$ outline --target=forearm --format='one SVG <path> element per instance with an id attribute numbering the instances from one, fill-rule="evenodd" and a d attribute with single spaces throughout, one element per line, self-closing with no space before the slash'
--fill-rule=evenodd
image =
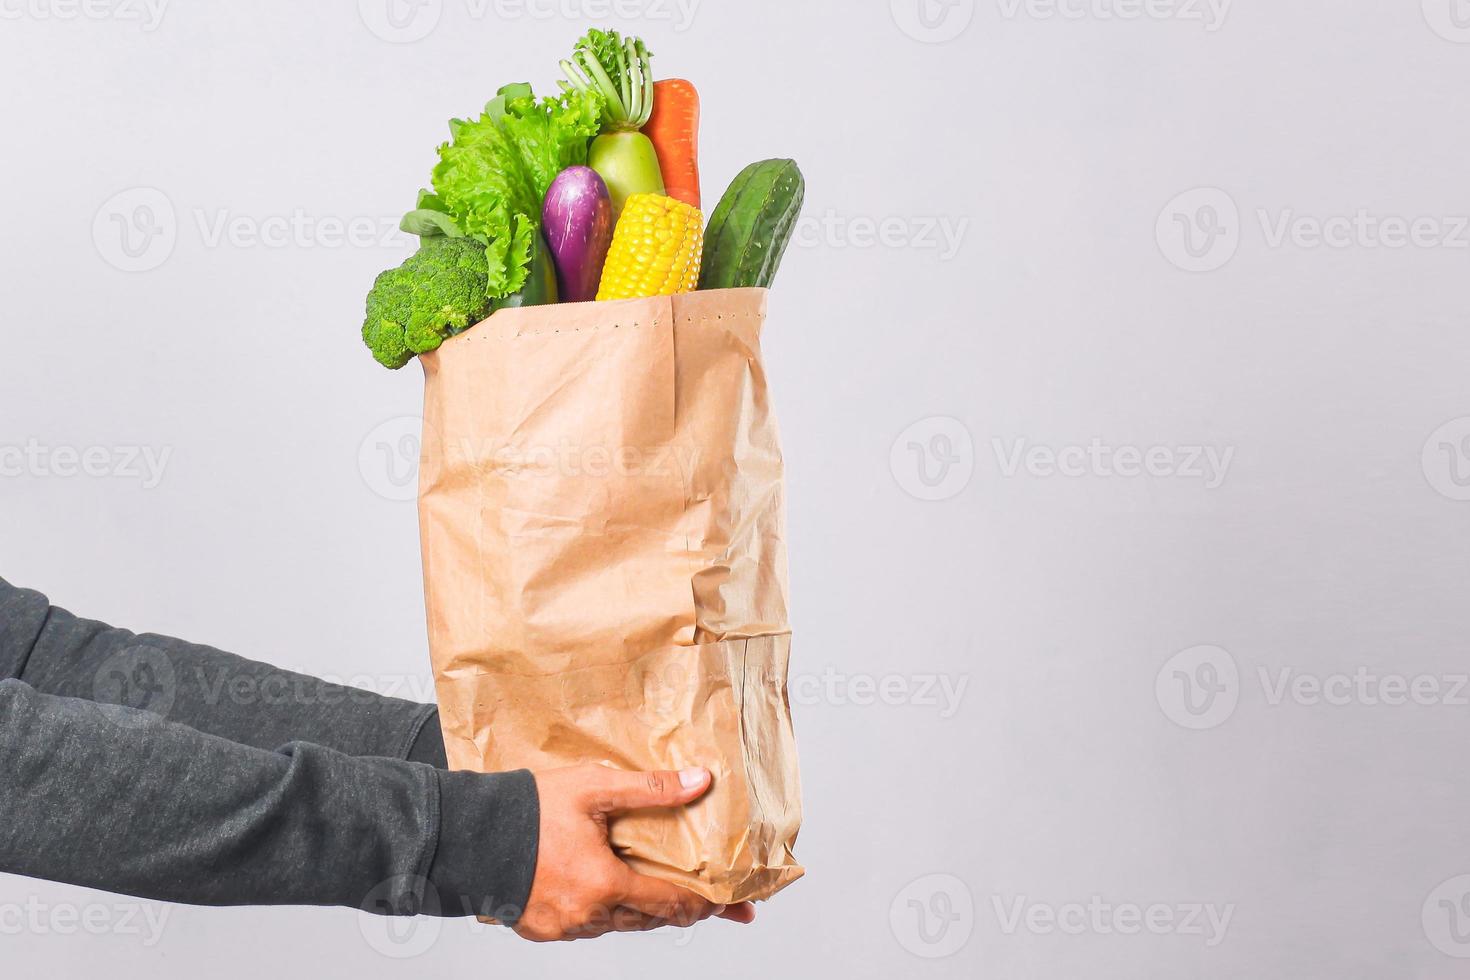
<path id="1" fill-rule="evenodd" d="M 396 875 L 426 877 L 436 887 L 444 914 L 478 914 L 523 901 L 536 865 L 539 810 L 534 781 L 525 773 L 494 776 L 447 772 L 435 708 L 348 689 L 166 637 L 137 634 L 78 618 L 0 579 L 0 805 L 0 870 L 165 899 L 206 904 L 357 904 L 364 881 L 376 885 Z"/>
<path id="2" fill-rule="evenodd" d="M 41 693 L 124 704 L 150 711 L 203 732 L 269 751 L 292 741 L 312 742 L 350 755 L 408 758 L 445 768 L 444 750 L 435 708 L 326 682 L 205 646 L 152 634 L 141 635 L 76 616 L 51 604 L 40 593 L 14 588 L 0 578 L 0 678 L 17 677 Z"/>
<path id="3" fill-rule="evenodd" d="M 0 681 L 0 870 L 150 898 L 203 905 L 282 904 L 361 906 L 376 899 L 372 912 L 418 912 L 426 880 L 432 887 L 429 911 L 458 915 L 523 905 L 534 869 L 537 818 L 534 783 L 526 772 L 492 776 L 444 772 L 410 762 L 355 757 L 301 742 L 274 753 L 203 734 L 145 712 L 44 695 L 15 680 Z M 466 840 L 480 828 L 491 840 Z M 448 849 L 459 855 L 451 862 L 440 860 Z"/>

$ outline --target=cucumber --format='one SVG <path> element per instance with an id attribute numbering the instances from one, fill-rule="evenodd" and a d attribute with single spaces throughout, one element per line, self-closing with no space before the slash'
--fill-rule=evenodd
<path id="1" fill-rule="evenodd" d="M 770 287 L 792 237 L 804 198 L 806 182 L 793 159 L 772 159 L 752 164 L 737 176 L 715 209 L 706 233 L 700 289 Z"/>
<path id="2" fill-rule="evenodd" d="M 539 231 L 533 239 L 532 260 L 526 281 L 520 291 L 491 301 L 491 313 L 503 309 L 555 304 L 559 301 L 558 288 L 554 258 L 542 235 Z"/>

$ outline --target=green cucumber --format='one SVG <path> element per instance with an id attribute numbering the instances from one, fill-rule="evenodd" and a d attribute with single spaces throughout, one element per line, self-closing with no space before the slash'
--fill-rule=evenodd
<path id="1" fill-rule="evenodd" d="M 717 206 L 706 231 L 700 289 L 770 287 L 792 237 L 804 198 L 806 182 L 793 159 L 773 159 L 752 164 L 738 175 Z"/>
<path id="2" fill-rule="evenodd" d="M 532 260 L 525 285 L 516 293 L 493 300 L 491 306 L 491 313 L 503 309 L 553 304 L 558 303 L 558 291 L 554 261 L 541 233 L 537 232 L 534 239 Z"/>

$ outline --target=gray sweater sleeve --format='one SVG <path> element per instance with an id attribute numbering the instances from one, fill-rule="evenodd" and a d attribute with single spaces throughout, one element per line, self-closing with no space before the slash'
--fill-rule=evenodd
<path id="1" fill-rule="evenodd" d="M 157 899 L 208 905 L 269 904 L 346 905 L 388 914 L 492 915 L 512 923 L 526 900 L 535 868 L 539 811 L 533 777 L 525 772 L 486 775 L 442 771 L 443 749 L 434 708 L 344 688 L 166 637 L 135 634 L 78 618 L 0 580 L 0 870 Z M 440 760 L 440 769 L 408 759 Z"/>

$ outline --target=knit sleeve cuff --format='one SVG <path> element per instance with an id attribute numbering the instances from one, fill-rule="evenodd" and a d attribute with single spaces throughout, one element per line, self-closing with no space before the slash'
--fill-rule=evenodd
<path id="1" fill-rule="evenodd" d="M 436 891 L 443 916 L 479 916 L 492 918 L 513 926 L 525 909 L 535 872 L 539 841 L 539 799 L 534 778 L 528 769 L 494 774 L 436 771 L 439 785 L 441 820 L 438 848 L 427 877 Z"/>
<path id="2" fill-rule="evenodd" d="M 408 761 L 426 764 L 441 770 L 448 769 L 446 751 L 443 740 L 441 724 L 437 709 L 431 709 L 420 722 L 417 733 L 413 735 L 412 743 L 407 755 Z"/>
<path id="3" fill-rule="evenodd" d="M 51 606 L 44 596 L 33 591 L 19 589 L 0 579 L 0 680 L 21 677 L 29 657 L 47 621 Z"/>

